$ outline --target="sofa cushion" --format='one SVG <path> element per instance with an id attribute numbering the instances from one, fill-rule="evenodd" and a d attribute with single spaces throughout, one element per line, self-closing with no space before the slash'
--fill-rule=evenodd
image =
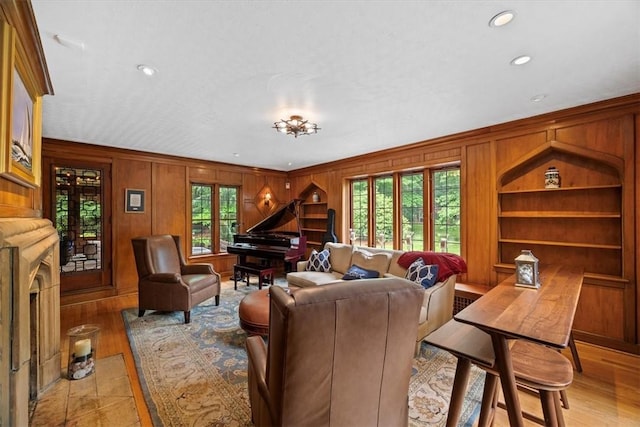
<path id="1" fill-rule="evenodd" d="M 318 253 L 314 248 L 310 255 L 306 268 L 307 271 L 326 272 L 330 272 L 332 267 L 329 259 L 330 255 L 329 251 L 326 249 Z"/>
<path id="2" fill-rule="evenodd" d="M 388 268 L 387 273 L 389 273 L 393 276 L 401 277 L 405 277 L 407 268 L 400 265 L 398 263 L 399 258 L 405 253 L 405 251 L 379 248 L 365 247 L 356 247 L 355 250 L 363 250 L 369 252 L 373 254 L 380 253 L 385 253 L 390 254 L 391 257 Z"/>
<path id="3" fill-rule="evenodd" d="M 306 287 L 319 286 L 340 281 L 342 277 L 342 273 L 334 272 L 327 273 L 325 272 L 301 271 L 299 272 L 292 272 L 287 274 L 286 278 L 289 286 Z"/>
<path id="4" fill-rule="evenodd" d="M 351 257 L 352 259 L 353 246 L 348 244 L 327 242 L 325 245 L 325 249 L 328 249 L 330 253 L 330 259 L 332 270 L 338 272 L 342 275 L 345 273 L 352 264 Z"/>
<path id="5" fill-rule="evenodd" d="M 374 270 L 379 272 L 379 276 L 383 276 L 388 270 L 391 257 L 391 253 L 383 252 L 373 253 L 359 249 L 356 249 L 352 255 L 352 264 L 368 270 Z"/>
<path id="6" fill-rule="evenodd" d="M 380 277 L 380 273 L 376 270 L 370 270 L 366 269 L 354 264 L 350 267 L 342 278 L 344 280 L 352 280 L 368 278 L 376 278 Z"/>
<path id="7" fill-rule="evenodd" d="M 410 265 L 406 274 L 406 278 L 422 286 L 426 289 L 432 287 L 436 283 L 438 276 L 438 265 L 432 264 L 426 264 L 422 258 L 418 258 Z"/>

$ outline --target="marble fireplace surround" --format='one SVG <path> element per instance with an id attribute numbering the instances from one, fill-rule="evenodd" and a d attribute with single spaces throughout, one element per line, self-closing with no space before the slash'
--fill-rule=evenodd
<path id="1" fill-rule="evenodd" d="M 47 388 L 61 377 L 59 240 L 57 232 L 49 220 L 38 218 L 0 218 L 0 413 L 0 425 L 26 426 L 29 422 L 29 401 L 36 398 Z"/>

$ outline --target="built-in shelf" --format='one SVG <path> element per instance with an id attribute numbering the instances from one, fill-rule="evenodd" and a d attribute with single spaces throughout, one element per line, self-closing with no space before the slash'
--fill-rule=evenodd
<path id="1" fill-rule="evenodd" d="M 615 184 L 617 185 L 605 185 L 583 186 L 578 186 L 555 188 L 543 188 L 529 189 L 507 190 L 498 191 L 498 194 L 510 194 L 533 193 L 544 193 L 559 192 L 572 191 L 599 190 L 617 188 L 621 188 L 621 185 Z"/>
<path id="2" fill-rule="evenodd" d="M 325 229 L 309 228 L 305 227 L 301 227 L 302 232 L 303 231 L 310 232 L 324 232 L 327 230 Z"/>
<path id="3" fill-rule="evenodd" d="M 299 219 L 302 234 L 307 237 L 307 253 L 314 249 L 319 249 L 322 245 L 323 237 L 327 230 L 328 214 L 328 204 L 326 200 L 326 193 L 314 184 L 312 184 L 304 190 L 300 196 L 303 200 L 300 206 Z M 313 202 L 313 193 L 317 193 L 320 198 L 320 201 Z"/>
<path id="4" fill-rule="evenodd" d="M 621 218 L 621 214 L 616 212 L 595 212 L 573 211 L 507 211 L 499 214 L 499 217 L 504 218 L 577 218 L 575 219 L 584 218 Z"/>
<path id="5" fill-rule="evenodd" d="M 502 239 L 502 238 L 498 240 L 501 243 L 510 243 L 528 245 L 558 246 L 561 247 L 588 248 L 593 248 L 615 250 L 621 250 L 623 246 L 619 245 L 615 245 L 595 244 L 590 243 L 568 242 L 549 241 L 543 240 L 534 240 L 512 239 Z"/>
<path id="6" fill-rule="evenodd" d="M 583 150 L 577 150 L 571 145 L 556 142 L 541 150 L 533 150 L 505 167 L 499 175 L 498 188 L 498 265 L 508 265 L 525 249 L 532 249 L 541 263 L 560 263 L 583 268 L 590 281 L 611 284 L 620 284 L 613 279 L 622 277 L 623 242 L 622 223 L 622 204 L 623 190 L 618 162 L 607 157 L 604 162 L 602 155 Z M 544 173 L 551 164 L 561 171 L 561 188 L 541 188 L 544 184 Z"/>

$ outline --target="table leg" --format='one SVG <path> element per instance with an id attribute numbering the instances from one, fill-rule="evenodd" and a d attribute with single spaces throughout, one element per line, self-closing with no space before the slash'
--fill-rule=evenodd
<path id="1" fill-rule="evenodd" d="M 511 427 L 524 427 L 520 404 L 518 394 L 508 341 L 506 337 L 500 334 L 494 333 L 490 333 L 495 354 L 496 362 L 496 367 L 499 373 L 501 383 L 505 400 L 509 421 Z"/>
<path id="2" fill-rule="evenodd" d="M 448 427 L 456 427 L 463 404 L 469 375 L 470 371 L 471 363 L 468 359 L 462 357 L 458 357 L 457 365 L 453 385 L 446 425 Z"/>

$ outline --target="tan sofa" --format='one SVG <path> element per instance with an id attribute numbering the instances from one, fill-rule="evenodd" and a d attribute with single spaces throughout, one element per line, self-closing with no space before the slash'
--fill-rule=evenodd
<path id="1" fill-rule="evenodd" d="M 398 260 L 405 251 L 365 247 L 357 247 L 345 243 L 325 243 L 325 249 L 329 250 L 330 254 L 331 272 L 306 271 L 308 260 L 297 262 L 297 271 L 288 273 L 287 278 L 289 286 L 301 287 L 320 286 L 344 281 L 341 279 L 352 264 L 370 270 L 376 270 L 380 273 L 380 277 L 397 277 L 404 279 L 407 270 L 398 264 Z M 455 288 L 456 274 L 425 290 L 424 297 L 420 313 L 417 338 L 415 348 L 415 354 L 418 355 L 422 340 L 430 333 L 444 324 L 452 318 Z"/>

